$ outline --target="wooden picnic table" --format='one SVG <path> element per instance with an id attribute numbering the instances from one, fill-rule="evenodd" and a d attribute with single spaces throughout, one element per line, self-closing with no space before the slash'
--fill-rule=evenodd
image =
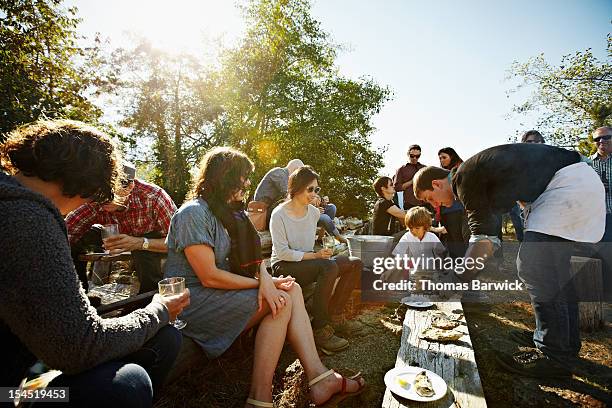
<path id="1" fill-rule="evenodd" d="M 448 387 L 448 391 L 444 397 L 436 401 L 427 403 L 410 401 L 396 395 L 387 388 L 383 399 L 382 408 L 415 407 L 443 408 L 452 407 L 461 408 L 474 407 L 486 407 L 486 402 L 484 396 L 468 328 L 465 321 L 465 316 L 461 318 L 462 324 L 456 329 L 466 334 L 457 341 L 448 343 L 440 343 L 419 338 L 421 332 L 430 325 L 434 309 L 449 313 L 456 311 L 464 312 L 461 303 L 457 301 L 450 302 L 436 302 L 431 309 L 408 309 L 404 319 L 401 343 L 398 353 L 395 367 L 416 366 L 430 370 L 444 379 Z"/>

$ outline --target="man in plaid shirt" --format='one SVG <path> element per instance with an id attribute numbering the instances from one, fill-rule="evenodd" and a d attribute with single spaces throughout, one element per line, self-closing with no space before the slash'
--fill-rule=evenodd
<path id="1" fill-rule="evenodd" d="M 605 190 L 606 210 L 606 223 L 604 235 L 599 246 L 599 254 L 603 262 L 603 270 L 604 295 L 607 300 L 612 300 L 612 201 L 612 127 L 600 127 L 593 132 L 593 139 L 598 151 L 591 157 L 593 168 L 600 177 L 604 185 Z"/>
<path id="2" fill-rule="evenodd" d="M 120 235 L 105 239 L 104 246 L 112 254 L 131 251 L 136 272 L 140 282 L 140 293 L 156 290 L 158 281 L 162 279 L 161 260 L 167 251 L 166 240 L 171 218 L 177 208 L 173 201 L 162 188 L 135 178 L 135 168 L 130 164 L 125 163 L 123 168 L 127 178 L 124 182 L 125 190 L 114 202 L 103 204 L 88 203 L 71 212 L 66 218 L 69 239 L 75 264 L 79 277 L 87 290 L 86 262 L 78 260 L 78 256 L 93 245 L 101 247 L 100 229 L 93 224 L 118 224 Z"/>

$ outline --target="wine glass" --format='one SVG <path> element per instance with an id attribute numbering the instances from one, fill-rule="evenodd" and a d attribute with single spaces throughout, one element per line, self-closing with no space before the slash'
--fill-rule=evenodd
<path id="1" fill-rule="evenodd" d="M 335 247 L 335 239 L 334 237 L 329 235 L 325 235 L 322 239 L 323 247 L 332 251 L 332 254 Z"/>
<path id="2" fill-rule="evenodd" d="M 101 237 L 103 241 L 108 238 L 112 237 L 113 236 L 119 235 L 119 228 L 118 224 L 107 224 L 102 227 L 101 233 Z M 106 249 L 105 248 L 104 252 L 109 255 L 110 251 Z"/>
<path id="3" fill-rule="evenodd" d="M 163 279 L 158 283 L 159 293 L 162 296 L 168 296 L 179 295 L 185 292 L 185 277 L 172 277 Z M 188 323 L 177 318 L 175 320 L 170 322 L 175 328 L 180 329 L 184 328 Z"/>

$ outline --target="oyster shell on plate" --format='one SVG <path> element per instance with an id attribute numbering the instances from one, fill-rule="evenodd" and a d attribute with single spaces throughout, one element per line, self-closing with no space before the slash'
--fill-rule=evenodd
<path id="1" fill-rule="evenodd" d="M 416 375 L 414 380 L 415 390 L 417 394 L 423 397 L 432 397 L 435 393 L 432 384 L 430 380 L 427 376 L 426 371 L 423 371 Z"/>

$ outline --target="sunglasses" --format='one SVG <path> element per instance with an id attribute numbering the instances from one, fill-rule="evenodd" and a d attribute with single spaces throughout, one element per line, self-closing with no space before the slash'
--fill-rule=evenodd
<path id="1" fill-rule="evenodd" d="M 312 193 L 314 191 L 315 194 L 318 194 L 320 192 L 321 188 L 317 186 L 318 187 L 311 186 L 306 189 L 308 193 Z"/>
<path id="2" fill-rule="evenodd" d="M 411 158 L 419 158 L 422 156 L 419 154 L 417 155 L 411 154 L 408 156 Z"/>
<path id="3" fill-rule="evenodd" d="M 609 141 L 612 137 L 612 135 L 602 135 L 604 136 L 600 136 L 593 139 L 595 143 L 601 143 L 603 141 Z"/>
<path id="4" fill-rule="evenodd" d="M 530 143 L 541 144 L 544 143 L 536 140 L 535 140 L 527 140 L 523 143 Z"/>
<path id="5" fill-rule="evenodd" d="M 134 180 L 132 179 L 124 179 L 120 181 L 121 185 L 123 188 L 127 188 L 131 183 L 134 183 Z"/>

